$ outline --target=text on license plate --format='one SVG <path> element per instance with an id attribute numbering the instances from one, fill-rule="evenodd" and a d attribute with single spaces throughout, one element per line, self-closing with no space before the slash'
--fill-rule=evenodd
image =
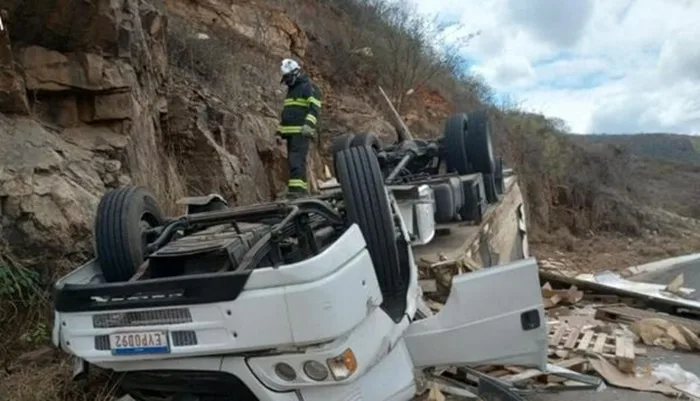
<path id="1" fill-rule="evenodd" d="M 118 355 L 151 354 L 170 353 L 167 331 L 149 331 L 147 332 L 116 333 L 110 335 L 110 347 L 113 355 Z"/>

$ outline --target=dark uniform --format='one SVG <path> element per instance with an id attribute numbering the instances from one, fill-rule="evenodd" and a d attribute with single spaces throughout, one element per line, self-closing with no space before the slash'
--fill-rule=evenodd
<path id="1" fill-rule="evenodd" d="M 316 87 L 306 75 L 300 74 L 292 85 L 288 87 L 280 122 L 277 133 L 287 140 L 289 174 L 288 189 L 290 193 L 308 193 L 307 172 L 307 155 L 312 134 L 308 134 L 308 129 L 304 129 L 305 124 L 315 132 L 321 105 L 320 96 Z"/>

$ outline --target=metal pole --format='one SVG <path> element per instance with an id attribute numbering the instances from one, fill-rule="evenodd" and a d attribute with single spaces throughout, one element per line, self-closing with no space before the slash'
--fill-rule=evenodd
<path id="1" fill-rule="evenodd" d="M 410 131 L 401 118 L 398 112 L 393 105 L 391 101 L 381 86 L 378 87 L 387 104 L 391 113 L 391 114 L 399 128 L 399 141 L 412 140 L 414 139 Z"/>
<path id="2" fill-rule="evenodd" d="M 388 184 L 392 182 L 396 177 L 405 167 L 413 158 L 415 154 L 413 152 L 409 152 L 403 157 L 399 163 L 389 175 L 384 182 Z"/>

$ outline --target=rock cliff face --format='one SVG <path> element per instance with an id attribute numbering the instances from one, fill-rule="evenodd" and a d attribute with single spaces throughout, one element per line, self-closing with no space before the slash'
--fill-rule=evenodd
<path id="1" fill-rule="evenodd" d="M 283 153 L 274 144 L 275 116 L 238 110 L 234 112 L 221 100 L 183 80 L 172 79 L 168 64 L 166 44 L 167 19 L 149 2 L 138 0 L 38 0 L 20 1 L 0 1 L 5 29 L 0 34 L 0 213 L 1 237 L 27 262 L 41 263 L 49 256 L 81 258 L 90 248 L 90 233 L 94 208 L 106 188 L 133 183 L 150 187 L 174 213 L 172 200 L 186 193 L 221 192 L 235 203 L 248 203 L 269 199 L 283 184 Z M 276 14 L 270 33 L 275 44 L 270 49 L 278 53 L 303 54 L 303 42 L 298 43 L 284 33 L 295 28 L 294 23 Z M 221 18 L 221 23 L 237 27 L 244 37 L 248 31 L 244 24 L 246 7 L 232 7 L 227 14 L 239 19 Z M 197 18 L 206 19 L 224 13 L 216 2 L 203 2 L 194 8 Z M 173 2 L 169 4 L 177 10 L 192 2 Z"/>
<path id="2" fill-rule="evenodd" d="M 159 114 L 167 111 L 162 89 L 167 67 L 164 49 L 165 22 L 155 9 L 137 1 L 94 1 L 67 0 L 50 2 L 30 1 L 5 1 L 0 4 L 5 14 L 1 47 L 3 51 L 2 111 L 5 115 L 0 122 L 0 188 L 2 236 L 22 256 L 35 256 L 80 254 L 87 249 L 92 213 L 101 193 L 108 187 L 129 183 L 135 178 L 152 177 L 152 181 L 169 182 L 166 177 L 155 177 L 168 171 L 168 160 L 159 150 Z"/>
<path id="3" fill-rule="evenodd" d="M 309 42 L 303 30 L 282 12 L 251 0 L 207 0 L 0 0 L 0 11 L 4 29 L 0 33 L 0 236 L 24 262 L 34 266 L 46 263 L 47 259 L 77 261 L 91 253 L 90 235 L 94 210 L 105 189 L 130 184 L 144 185 L 154 191 L 170 214 L 180 212 L 173 201 L 185 194 L 221 193 L 234 204 L 247 204 L 270 199 L 285 187 L 285 147 L 276 145 L 273 134 L 284 94 L 276 72 L 280 58 L 293 56 L 303 62 Z M 312 76 L 322 89 L 324 100 L 320 142 L 311 150 L 310 170 L 323 172 L 321 153 L 327 149 L 333 136 L 345 132 L 373 131 L 390 140 L 394 130 L 378 111 L 365 101 L 329 86 L 318 72 L 309 66 Z M 199 75 L 186 73 L 173 59 L 172 42 L 190 43 L 214 34 L 235 41 L 236 50 L 222 53 L 214 48 L 211 62 L 227 58 L 236 61 L 235 75 L 228 76 L 227 63 L 206 63 L 202 56 L 189 52 L 187 61 Z M 175 18 L 186 24 L 190 33 L 176 33 L 173 26 Z M 221 94 L 219 82 L 234 84 L 234 93 Z"/>

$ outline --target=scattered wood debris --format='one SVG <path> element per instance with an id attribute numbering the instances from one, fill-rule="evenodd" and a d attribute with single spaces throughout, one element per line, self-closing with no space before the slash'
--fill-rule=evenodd
<path id="1" fill-rule="evenodd" d="M 583 375 L 593 373 L 603 378 L 609 385 L 641 391 L 656 392 L 671 396 L 680 396 L 684 391 L 667 383 L 660 381 L 642 366 L 639 359 L 647 353 L 645 346 L 657 346 L 673 350 L 700 351 L 700 321 L 662 313 L 655 310 L 677 313 L 679 307 L 700 313 L 700 309 L 687 297 L 690 289 L 683 288 L 684 280 L 682 273 L 665 286 L 627 281 L 612 273 L 591 278 L 576 272 L 569 272 L 562 261 L 540 261 L 541 295 L 548 319 L 549 333 L 548 367 L 560 367 Z M 443 308 L 454 275 L 480 270 L 469 258 L 450 259 L 438 254 L 439 260 L 419 259 L 421 286 L 426 297 L 425 304 L 435 313 Z M 518 366 L 489 365 L 476 368 L 479 373 L 503 381 L 518 389 L 545 391 L 588 384 L 569 378 L 551 369 L 547 372 Z M 479 377 L 474 370 L 446 368 L 432 376 L 446 382 L 430 386 L 422 401 L 443 401 L 456 391 L 449 382 L 478 383 Z M 657 308 L 650 311 L 638 308 Z"/>
<path id="2" fill-rule="evenodd" d="M 579 274 L 574 277 L 565 276 L 558 271 L 546 270 L 540 270 L 540 279 L 549 282 L 553 285 L 562 286 L 575 286 L 585 292 L 603 296 L 614 295 L 624 299 L 630 298 L 635 300 L 635 306 L 650 307 L 659 310 L 673 312 L 680 310 L 685 310 L 691 313 L 700 314 L 700 302 L 687 298 L 693 293 L 694 289 L 680 287 L 677 290 L 681 295 L 668 291 L 666 286 L 657 284 L 631 281 L 626 279 L 615 273 L 607 271 L 595 274 Z M 674 284 L 671 289 L 676 289 Z"/>
<path id="3" fill-rule="evenodd" d="M 419 283 L 424 294 L 428 295 L 430 299 L 444 304 L 450 291 L 453 276 L 482 269 L 481 267 L 466 255 L 457 259 L 449 259 L 444 255 L 440 254 L 437 261 L 422 257 L 417 262 L 419 270 Z"/>
<path id="4" fill-rule="evenodd" d="M 635 334 L 640 337 L 644 344 L 652 346 L 657 346 L 672 350 L 678 349 L 686 351 L 700 351 L 700 338 L 688 328 L 680 324 L 675 324 L 660 318 L 644 318 L 633 323 L 630 327 Z"/>
<path id="5" fill-rule="evenodd" d="M 607 383 L 616 387 L 625 388 L 640 391 L 661 393 L 673 397 L 679 396 L 679 392 L 668 385 L 661 383 L 650 374 L 640 375 L 622 372 L 604 358 L 592 358 L 590 361 L 592 367 L 600 376 L 604 378 Z"/>
<path id="6" fill-rule="evenodd" d="M 549 282 L 548 282 L 541 288 L 544 306 L 545 305 L 546 310 L 560 304 L 567 305 L 574 305 L 580 302 L 583 298 L 584 294 L 575 287 L 577 286 L 572 286 L 567 290 L 553 290 Z"/>
<path id="7" fill-rule="evenodd" d="M 681 296 L 685 295 L 684 294 L 681 290 L 684 284 L 684 277 L 683 273 L 682 273 L 677 276 L 665 287 L 665 291 Z"/>
<path id="8" fill-rule="evenodd" d="M 554 358 L 565 359 L 577 355 L 581 355 L 606 358 L 615 364 L 622 372 L 633 372 L 635 368 L 635 355 L 643 355 L 647 352 L 641 348 L 635 348 L 633 339 L 629 337 L 609 335 L 603 332 L 596 332 L 591 329 L 583 330 L 579 328 L 573 328 L 562 324 L 550 326 L 549 342 L 550 346 L 549 355 Z"/>
<path id="9" fill-rule="evenodd" d="M 438 385 L 434 383 L 432 383 L 429 388 L 428 394 L 426 399 L 425 397 L 425 401 L 444 401 L 447 399 L 444 395 L 440 390 Z"/>
<path id="10" fill-rule="evenodd" d="M 685 318 L 652 311 L 639 309 L 622 305 L 611 305 L 598 307 L 595 314 L 595 318 L 601 320 L 618 323 L 631 324 L 637 321 L 647 318 L 660 318 L 674 324 L 679 324 L 686 327 L 697 335 L 700 335 L 700 321 Z"/>

